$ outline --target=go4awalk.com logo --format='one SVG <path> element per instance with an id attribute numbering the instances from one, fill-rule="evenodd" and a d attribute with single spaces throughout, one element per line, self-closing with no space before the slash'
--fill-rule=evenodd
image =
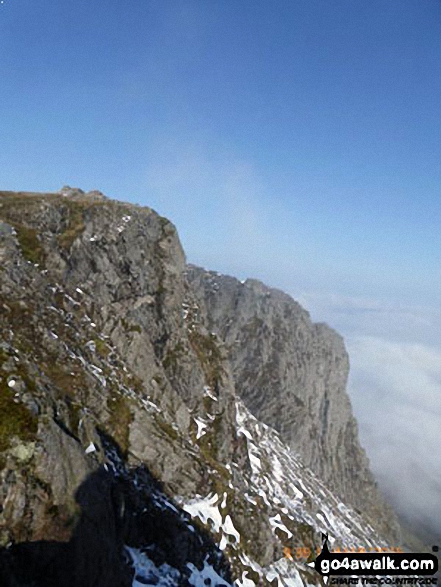
<path id="1" fill-rule="evenodd" d="M 409 583 L 408 579 L 403 580 L 397 579 L 388 581 L 368 580 L 360 582 L 382 584 L 386 583 L 403 584 L 436 584 L 437 580 L 433 576 L 438 571 L 438 560 L 435 555 L 427 553 L 340 553 L 330 552 L 328 546 L 328 535 L 323 535 L 323 545 L 322 550 L 315 560 L 309 564 L 325 578 L 325 582 L 329 581 L 329 576 L 338 577 L 338 576 L 355 577 L 354 582 L 358 582 L 358 577 L 369 576 L 373 577 L 390 576 L 400 577 L 412 575 L 414 579 Z M 350 581 L 335 581 L 333 578 L 332 583 L 343 584 L 348 584 Z M 429 580 L 425 579 L 426 576 L 432 576 Z"/>

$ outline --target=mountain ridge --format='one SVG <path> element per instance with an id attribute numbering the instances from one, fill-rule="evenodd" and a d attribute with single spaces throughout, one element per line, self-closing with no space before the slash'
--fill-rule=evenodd
<path id="1" fill-rule="evenodd" d="M 0 562 L 15 556 L 20 566 L 20 545 L 50 540 L 65 543 L 73 539 L 83 511 L 74 497 L 79 488 L 96 474 L 113 488 L 115 449 L 129 483 L 147 497 L 156 495 L 147 482 L 141 482 L 134 472 L 142 466 L 163 485 L 164 500 L 176 499 L 213 538 L 205 562 L 193 553 L 186 559 L 173 550 L 182 585 L 199 584 L 211 568 L 221 578 L 225 555 L 237 585 L 320 583 L 300 561 L 290 560 L 282 553 L 300 539 L 310 549 L 318 547 L 320 531 L 325 530 L 341 545 L 394 546 L 399 540 L 396 520 L 388 508 L 376 507 L 376 486 L 368 481 L 373 503 L 359 515 L 330 492 L 331 474 L 323 482 L 296 459 L 295 451 L 311 466 L 320 446 L 307 451 L 299 432 L 297 445 L 286 446 L 288 425 L 267 427 L 269 411 L 256 420 L 250 385 L 239 368 L 251 349 L 252 332 L 243 339 L 243 358 L 232 355 L 229 340 L 238 333 L 232 328 L 217 331 L 224 312 L 204 291 L 202 270 L 187 265 L 175 227 L 151 209 L 107 199 L 99 192 L 65 188 L 58 194 L 0 192 L 0 240 L 1 398 L 5 410 L 0 416 L 0 493 L 3 505 L 0 514 Z M 118 499 L 106 506 L 119 529 L 112 547 L 139 549 L 124 566 L 133 569 L 140 564 L 144 577 L 169 560 L 162 550 L 159 527 L 150 535 L 119 512 Z M 251 307 L 263 312 L 259 295 L 269 293 L 252 279 L 239 316 L 248 320 Z M 302 372 L 310 383 L 315 369 L 327 361 L 321 344 L 313 344 Z M 306 325 L 308 313 L 284 293 L 281 300 L 290 307 L 289 319 L 298 313 Z M 265 329 L 253 338 L 261 342 L 264 354 L 279 339 Z M 326 338 L 331 330 L 321 325 L 306 329 L 313 343 L 312 332 Z M 71 585 L 100 587 L 91 574 Z M 326 510 L 335 523 L 334 530 L 320 512 Z M 128 508 L 133 519 L 142 519 L 140 510 Z M 272 311 L 278 317 L 280 296 L 274 294 L 276 303 Z M 149 551 L 157 553 L 149 563 L 145 558 Z M 253 373 L 260 369 L 248 358 Z M 281 476 L 290 483 L 270 481 Z M 341 491 L 341 481 L 336 481 L 334 489 Z M 283 380 L 278 368 L 273 377 Z M 279 455 L 273 458 L 268 446 Z M 360 454 L 356 446 L 354 463 Z"/>
<path id="2" fill-rule="evenodd" d="M 271 288 L 256 280 L 243 281 L 189 265 L 187 276 L 197 296 L 201 308 L 205 308 L 208 327 L 215 332 L 227 346 L 235 380 L 246 405 L 257 418 L 276 429 L 292 449 L 300 454 L 305 463 L 347 501 L 360 510 L 372 510 L 375 516 L 388 515 L 388 507 L 379 493 L 365 453 L 359 444 L 357 425 L 346 389 L 349 367 L 349 358 L 341 335 L 324 323 L 314 323 L 305 309 L 284 292 Z"/>

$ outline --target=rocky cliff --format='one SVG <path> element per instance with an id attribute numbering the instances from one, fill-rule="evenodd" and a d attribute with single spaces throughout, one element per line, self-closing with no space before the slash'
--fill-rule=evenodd
<path id="1" fill-rule="evenodd" d="M 128 585 L 212 585 L 296 584 L 320 582 L 301 558 L 285 556 L 299 548 L 313 550 L 319 543 L 320 531 L 328 531 L 336 545 L 383 546 L 397 539 L 394 519 L 379 498 L 357 439 L 356 426 L 344 388 L 348 362 L 341 339 L 324 325 L 312 325 L 306 312 L 287 296 L 251 281 L 245 284 L 188 267 L 174 225 L 150 209 L 109 200 L 101 194 L 67 188 L 56 194 L 0 193 L 0 545 L 0 575 L 2 585 L 104 587 Z M 362 518 L 351 507 L 360 507 Z"/>
<path id="2" fill-rule="evenodd" d="M 308 313 L 288 295 L 252 279 L 241 282 L 234 278 L 190 266 L 186 276 L 196 296 L 204 323 L 224 342 L 232 368 L 236 390 L 252 414 L 279 432 L 282 438 L 322 480 L 346 502 L 382 521 L 382 530 L 393 534 L 395 530 L 391 512 L 378 492 L 364 451 L 359 445 L 357 425 L 346 390 L 349 367 L 348 356 L 341 336 L 325 324 L 312 322 Z"/>

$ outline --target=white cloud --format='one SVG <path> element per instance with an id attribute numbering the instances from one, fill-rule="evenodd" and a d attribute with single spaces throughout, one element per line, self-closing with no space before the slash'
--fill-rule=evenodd
<path id="1" fill-rule="evenodd" d="M 264 189 L 257 171 L 252 163 L 231 153 L 223 153 L 221 148 L 214 153 L 209 141 L 200 135 L 181 137 L 159 139 L 145 170 L 145 184 L 148 195 L 147 201 L 162 214 L 176 222 L 190 262 L 207 265 L 211 268 L 234 273 L 252 272 L 254 267 L 274 253 L 267 243 L 275 241 L 271 237 L 271 211 L 263 195 Z"/>
<path id="2" fill-rule="evenodd" d="M 360 423 L 361 439 L 370 457 L 372 468 L 385 492 L 397 510 L 404 518 L 413 522 L 416 530 L 440 535 L 441 521 L 441 487 L 439 483 L 441 476 L 441 456 L 439 435 L 441 419 L 441 353 L 428 348 L 414 348 L 410 345 L 369 338 L 347 341 L 353 367 L 350 382 L 350 390 L 355 412 Z M 438 370 L 433 370 L 433 361 L 438 358 Z"/>
<path id="3" fill-rule="evenodd" d="M 349 389 L 355 413 L 359 423 L 361 441 L 366 449 L 379 484 L 400 515 L 409 522 L 429 540 L 441 536 L 441 344 L 441 313 L 438 309 L 388 304 L 373 299 L 318 295 L 303 295 L 301 300 L 312 312 L 313 319 L 324 319 L 344 334 L 351 362 Z"/>
<path id="4" fill-rule="evenodd" d="M 397 342 L 405 342 L 433 346 L 441 346 L 441 308 L 424 306 L 360 296 L 354 297 L 323 293 L 303 293 L 294 296 L 311 312 L 313 319 L 326 321 L 346 336 L 369 336 Z"/>

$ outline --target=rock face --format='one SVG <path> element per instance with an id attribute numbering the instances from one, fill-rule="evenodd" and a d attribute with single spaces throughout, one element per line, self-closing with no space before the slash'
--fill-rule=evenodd
<path id="1" fill-rule="evenodd" d="M 344 388 L 347 374 L 347 357 L 341 339 L 326 326 L 312 324 L 306 312 L 288 297 L 251 280 L 244 284 L 188 266 L 174 226 L 152 210 L 107 199 L 103 194 L 65 187 L 58 194 L 0 193 L 0 548 L 0 578 L 5 586 L 59 586 L 64 569 L 69 569 L 70 587 L 121 587 L 139 575 L 138 584 L 157 584 L 166 568 L 172 585 L 196 585 L 212 576 L 213 584 L 224 585 L 291 580 L 319 581 L 301 561 L 288 561 L 282 553 L 299 545 L 316 548 L 321 531 L 327 531 L 341 546 L 397 543 L 395 520 L 379 499 L 363 453 L 358 444 L 356 426 Z M 349 506 L 361 508 L 364 521 Z"/>
<path id="2" fill-rule="evenodd" d="M 285 293 L 268 287 L 258 281 L 249 279 L 242 283 L 234 278 L 190 266 L 187 272 L 187 277 L 195 294 L 205 323 L 225 343 L 232 367 L 236 391 L 254 416 L 279 432 L 282 438 L 323 481 L 345 501 L 361 511 L 367 511 L 375 517 L 384 519 L 386 532 L 390 511 L 377 491 L 367 458 L 359 443 L 357 426 L 346 390 L 349 367 L 348 356 L 341 336 L 325 324 L 312 322 L 307 311 Z"/>

